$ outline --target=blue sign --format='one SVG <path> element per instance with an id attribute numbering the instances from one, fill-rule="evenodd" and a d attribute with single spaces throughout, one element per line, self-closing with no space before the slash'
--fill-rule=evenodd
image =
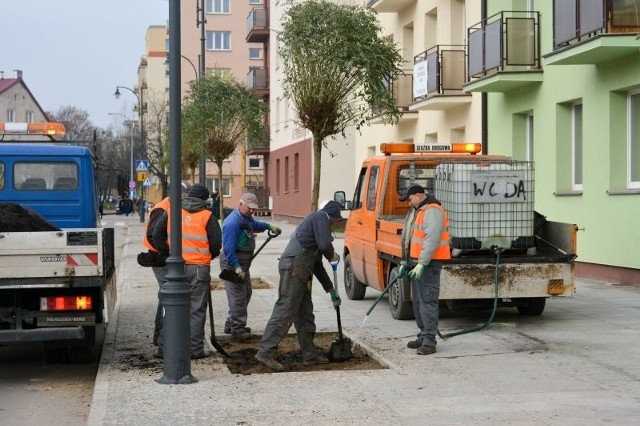
<path id="1" fill-rule="evenodd" d="M 136 160 L 136 172 L 148 172 L 148 161 L 146 160 Z"/>

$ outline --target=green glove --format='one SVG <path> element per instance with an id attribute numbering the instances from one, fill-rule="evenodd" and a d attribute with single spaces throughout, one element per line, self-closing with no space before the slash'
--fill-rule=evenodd
<path id="1" fill-rule="evenodd" d="M 423 275 L 425 266 L 422 264 L 418 263 L 409 273 L 408 275 L 410 279 L 415 280 L 419 279 L 422 275 Z"/>
<path id="2" fill-rule="evenodd" d="M 237 275 L 238 275 L 240 279 L 244 280 L 245 278 L 245 273 L 244 271 L 240 265 L 238 265 L 235 267 L 235 271 Z"/>
<path id="3" fill-rule="evenodd" d="M 399 277 L 401 277 L 407 274 L 408 270 L 408 267 L 405 265 L 400 265 L 399 272 Z"/>
<path id="4" fill-rule="evenodd" d="M 269 229 L 277 235 L 280 235 L 282 232 L 282 230 L 278 227 L 272 224 L 269 224 Z"/>
<path id="5" fill-rule="evenodd" d="M 341 299 L 339 295 L 337 294 L 335 290 L 331 290 L 330 293 L 331 299 L 334 307 L 339 307 L 341 304 Z"/>

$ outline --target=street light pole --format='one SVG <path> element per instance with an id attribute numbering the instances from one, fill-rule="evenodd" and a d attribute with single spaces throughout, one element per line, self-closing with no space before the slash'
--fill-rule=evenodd
<path id="1" fill-rule="evenodd" d="M 197 28 L 199 25 L 201 32 L 201 52 L 199 56 L 200 78 L 204 78 L 205 74 L 205 26 L 206 22 L 205 13 L 205 0 L 200 0 L 200 5 L 197 9 Z M 200 183 L 206 186 L 206 151 L 204 131 L 204 123 L 201 124 L 201 156 L 199 166 L 199 177 L 200 175 L 199 183 Z"/>
<path id="2" fill-rule="evenodd" d="M 133 127 L 136 122 L 135 120 L 129 120 L 125 114 L 117 113 L 107 113 L 110 115 L 115 115 L 120 116 L 124 118 L 123 124 L 127 125 L 129 126 L 130 144 L 130 181 L 135 181 L 134 176 L 134 146 L 133 131 Z M 131 188 L 129 188 L 129 193 L 131 193 Z"/>
<path id="3" fill-rule="evenodd" d="M 144 121 L 144 114 L 143 91 L 140 87 L 140 95 L 133 89 L 123 86 L 116 86 L 116 90 L 114 96 L 118 99 L 120 95 L 119 89 L 123 89 L 127 90 L 136 96 L 138 103 L 138 114 L 140 122 L 140 136 L 143 154 L 146 152 Z M 141 194 L 139 211 L 140 215 L 140 223 L 145 223 L 145 209 L 146 203 L 144 199 L 144 184 L 142 182 L 140 194 Z M 133 174 L 133 144 L 131 153 L 132 159 L 132 172 L 131 179 L 135 181 Z"/>

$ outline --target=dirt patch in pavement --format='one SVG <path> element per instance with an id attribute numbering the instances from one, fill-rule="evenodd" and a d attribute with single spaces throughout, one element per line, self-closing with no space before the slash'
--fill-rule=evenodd
<path id="1" fill-rule="evenodd" d="M 266 289 L 273 288 L 271 284 L 260 277 L 256 277 L 251 279 L 252 289 Z M 211 280 L 210 289 L 213 291 L 218 290 L 224 290 L 224 285 L 221 280 L 216 278 Z"/>
<path id="2" fill-rule="evenodd" d="M 296 335 L 290 334 L 279 344 L 278 351 L 279 355 L 277 359 L 285 368 L 285 372 L 329 371 L 338 370 L 342 371 L 349 370 L 371 370 L 387 368 L 368 354 L 363 348 L 356 344 L 352 346 L 353 357 L 345 361 L 309 366 L 304 366 Z M 231 373 L 247 375 L 271 373 L 275 372 L 257 361 L 254 357 L 260 345 L 262 335 L 254 335 L 251 339 L 241 342 L 234 341 L 229 336 L 224 336 L 217 339 L 221 346 L 231 357 L 222 359 Z M 337 333 L 316 333 L 314 341 L 316 345 L 327 356 L 332 344 L 337 338 Z"/>

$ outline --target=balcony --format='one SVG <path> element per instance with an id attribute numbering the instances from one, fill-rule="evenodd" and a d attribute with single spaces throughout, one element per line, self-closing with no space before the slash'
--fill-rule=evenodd
<path id="1" fill-rule="evenodd" d="M 554 52 L 544 56 L 547 65 L 583 65 L 588 64 L 595 65 L 631 55 L 636 55 L 639 47 L 638 38 L 640 31 L 640 23 L 634 0 L 577 0 L 569 2 L 554 0 L 553 35 Z"/>
<path id="2" fill-rule="evenodd" d="M 270 149 L 270 132 L 268 126 L 262 135 L 258 137 L 249 137 L 247 141 L 247 146 L 246 155 L 265 155 L 269 153 Z"/>
<path id="3" fill-rule="evenodd" d="M 399 122 L 414 120 L 418 118 L 417 112 L 409 110 L 409 105 L 411 104 L 413 95 L 413 72 L 410 70 L 405 70 L 403 74 L 399 75 L 397 79 L 391 82 L 386 84 L 394 99 L 395 99 L 397 108 L 403 112 Z M 387 120 L 380 115 L 384 112 L 381 106 L 373 106 L 372 111 L 372 116 L 370 119 L 370 124 L 386 124 Z"/>
<path id="4" fill-rule="evenodd" d="M 247 75 L 247 86 L 255 91 L 258 95 L 265 96 L 269 96 L 269 78 L 268 69 L 263 67 L 251 67 Z"/>
<path id="5" fill-rule="evenodd" d="M 463 92 L 463 86 L 466 81 L 466 55 L 465 46 L 445 45 L 437 45 L 418 55 L 414 59 L 413 104 L 409 106 L 409 111 L 433 110 L 442 111 L 471 103 L 471 95 Z"/>
<path id="6" fill-rule="evenodd" d="M 405 8 L 413 3 L 417 3 L 417 0 L 370 0 L 368 3 L 368 7 L 380 13 L 398 12 Z"/>
<path id="7" fill-rule="evenodd" d="M 246 41 L 253 43 L 264 43 L 269 41 L 269 19 L 268 9 L 262 8 L 254 8 L 249 14 L 247 18 L 247 32 Z"/>
<path id="8" fill-rule="evenodd" d="M 468 92 L 505 92 L 535 84 L 541 83 L 543 78 L 540 59 L 540 21 L 539 12 L 527 11 L 503 11 L 484 20 L 468 29 L 468 82 L 464 86 L 464 90 Z"/>

